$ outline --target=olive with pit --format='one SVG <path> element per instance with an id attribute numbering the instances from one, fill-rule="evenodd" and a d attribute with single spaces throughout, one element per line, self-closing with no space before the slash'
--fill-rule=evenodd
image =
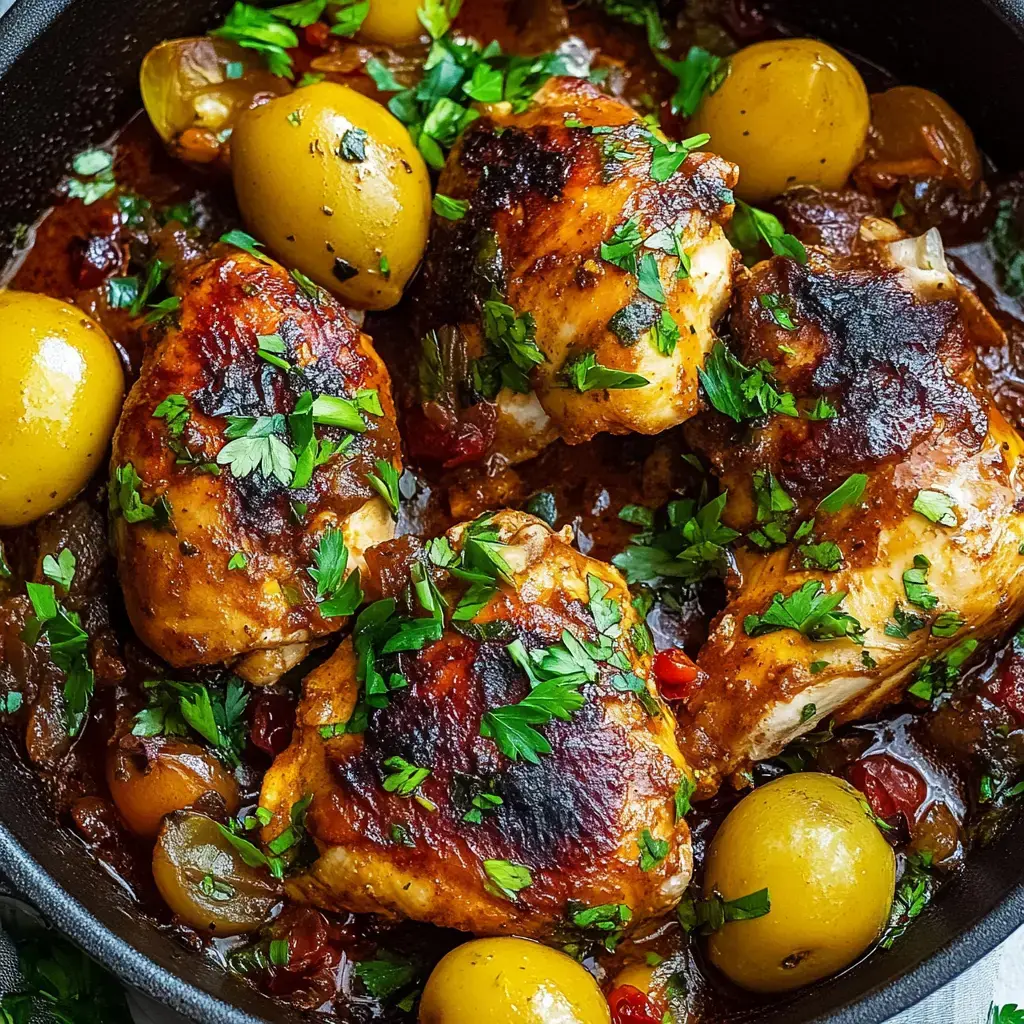
<path id="1" fill-rule="evenodd" d="M 133 832 L 143 838 L 155 838 L 166 815 L 193 805 L 204 793 L 215 792 L 223 799 L 226 811 L 232 815 L 238 810 L 240 799 L 237 783 L 216 758 L 197 745 L 170 738 L 137 741 L 134 737 L 111 747 L 107 755 L 106 776 L 112 798 L 122 818 Z"/>
<path id="2" fill-rule="evenodd" d="M 592 976 L 575 961 L 563 953 L 525 939 L 503 937 L 480 939 L 464 943 L 446 955 L 434 969 L 424 988 L 419 1011 L 419 1024 L 476 1024 L 481 1021 L 500 1024 L 610 1024 L 609 1006 Z"/>
<path id="3" fill-rule="evenodd" d="M 221 936 L 230 936 L 258 930 L 282 896 L 280 885 L 264 866 L 250 866 L 241 852 L 225 835 L 225 829 L 208 816 L 188 811 L 178 811 L 166 818 L 154 850 L 152 866 L 156 886 L 170 909 L 188 925 L 197 930 Z"/>
<path id="4" fill-rule="evenodd" d="M 707 940 L 711 962 L 740 986 L 758 992 L 781 992 L 802 986 L 832 974 L 853 962 L 880 937 L 889 919 L 895 888 L 895 855 L 874 822 L 864 796 L 843 780 L 818 773 L 797 773 L 772 781 L 745 797 L 728 815 L 711 843 L 705 867 L 705 894 L 733 900 L 767 888 L 771 911 L 757 919 L 728 921 Z"/>
<path id="5" fill-rule="evenodd" d="M 124 391 L 124 379 L 118 353 L 100 326 L 75 307 L 44 295 L 15 291 L 0 291 L 0 527 L 20 526 L 53 511 L 72 498 L 104 464 L 108 445 L 119 417 Z"/>
<path id="6" fill-rule="evenodd" d="M 232 163 L 235 192 L 247 228 L 286 266 L 295 268 L 351 305 L 363 309 L 386 309 L 396 304 L 423 255 L 431 214 L 431 194 L 427 168 L 405 127 L 382 105 L 343 85 L 324 81 L 243 112 L 232 135 Z"/>
<path id="7" fill-rule="evenodd" d="M 687 129 L 689 134 L 710 133 L 709 149 L 739 165 L 740 174 L 735 194 L 752 203 L 776 196 L 792 185 L 805 184 L 831 189 L 842 187 L 863 154 L 870 116 L 868 93 L 857 69 L 840 52 L 816 40 L 795 38 L 766 41 L 747 46 L 729 58 L 728 74 L 718 89 L 705 97 Z"/>

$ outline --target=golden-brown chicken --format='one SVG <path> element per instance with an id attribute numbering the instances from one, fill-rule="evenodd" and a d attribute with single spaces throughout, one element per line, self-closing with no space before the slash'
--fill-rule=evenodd
<path id="1" fill-rule="evenodd" d="M 1000 341 L 1000 331 L 972 294 L 958 285 L 946 266 L 937 231 L 913 240 L 862 242 L 849 257 L 812 249 L 806 267 L 779 256 L 759 265 L 738 284 L 732 327 L 738 358 L 750 368 L 763 359 L 774 365 L 777 391 L 794 395 L 800 415 L 780 415 L 739 426 L 719 413 L 703 417 L 688 428 L 692 440 L 708 455 L 730 496 L 723 520 L 749 538 L 736 554 L 741 579 L 697 659 L 706 679 L 680 715 L 680 742 L 707 793 L 724 777 L 778 752 L 790 741 L 829 718 L 837 723 L 863 716 L 902 696 L 906 688 L 926 699 L 947 687 L 977 642 L 1002 632 L 1024 611 L 1024 489 L 1020 477 L 1023 444 L 976 381 L 974 345 Z"/>
<path id="2" fill-rule="evenodd" d="M 679 902 L 690 876 L 692 859 L 686 822 L 689 776 L 673 736 L 673 719 L 649 681 L 650 646 L 620 574 L 605 564 L 583 556 L 539 520 L 519 512 L 500 512 L 455 528 L 426 547 L 429 557 L 412 563 L 414 619 L 395 612 L 393 600 L 370 605 L 335 655 L 307 678 L 292 742 L 264 778 L 261 804 L 276 814 L 264 838 L 281 832 L 295 803 L 312 793 L 306 824 L 321 854 L 308 871 L 287 883 L 292 897 L 327 908 L 398 915 L 482 934 L 514 933 L 559 941 L 581 938 L 575 916 L 585 907 L 602 906 L 622 927 L 664 912 Z M 460 599 L 458 575 L 475 581 Z M 429 584 L 424 561 L 441 588 Z"/>
<path id="3" fill-rule="evenodd" d="M 690 153 L 687 145 L 668 143 L 644 124 L 628 105 L 577 79 L 554 79 L 518 114 L 504 104 L 491 105 L 468 128 L 450 156 L 438 186 L 440 195 L 469 205 L 463 217 L 456 208 L 435 219 L 423 292 L 428 327 L 456 326 L 471 361 L 464 381 L 429 372 L 423 381 L 428 414 L 438 419 L 454 385 L 473 401 L 494 400 L 499 408 L 493 449 L 513 462 L 530 457 L 559 435 L 571 444 L 585 441 L 600 432 L 658 434 L 698 411 L 697 371 L 713 340 L 713 325 L 728 304 L 734 256 L 722 228 L 731 215 L 736 166 L 708 153 Z"/>
<path id="4" fill-rule="evenodd" d="M 327 578 L 317 564 L 326 556 L 335 570 L 339 555 L 330 530 L 340 530 L 351 556 L 342 572 L 360 566 L 364 549 L 394 535 L 388 506 L 369 475 L 382 476 L 381 461 L 398 466 L 398 445 L 388 374 L 368 339 L 327 294 L 266 259 L 232 249 L 184 272 L 176 287 L 181 302 L 156 329 L 138 379 L 127 398 L 113 444 L 111 494 L 114 540 L 128 613 L 139 638 L 174 667 L 239 660 L 235 669 L 252 682 L 269 682 L 301 659 L 311 642 L 338 629 L 345 618 L 337 612 L 341 577 Z"/>

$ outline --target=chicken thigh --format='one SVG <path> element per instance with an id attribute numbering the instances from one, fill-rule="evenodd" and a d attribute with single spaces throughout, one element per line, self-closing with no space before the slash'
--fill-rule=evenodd
<path id="1" fill-rule="evenodd" d="M 369 606 L 333 657 L 308 677 L 291 744 L 265 776 L 261 804 L 276 815 L 263 836 L 270 840 L 288 825 L 290 808 L 311 794 L 306 823 L 320 854 L 309 870 L 286 883 L 291 897 L 330 909 L 403 916 L 481 934 L 519 934 L 560 942 L 586 938 L 589 908 L 620 930 L 673 908 L 685 890 L 693 866 L 685 813 L 692 781 L 673 737 L 674 720 L 649 681 L 651 643 L 617 571 L 574 550 L 566 535 L 521 512 L 500 512 L 456 527 L 411 561 L 412 590 L 404 590 L 404 613 L 388 598 Z"/>
<path id="2" fill-rule="evenodd" d="M 709 458 L 729 496 L 723 521 L 748 537 L 736 554 L 740 580 L 698 657 L 703 681 L 680 714 L 680 744 L 698 773 L 701 794 L 712 792 L 720 780 L 780 751 L 787 743 L 828 719 L 839 723 L 872 713 L 907 691 L 928 700 L 946 689 L 978 642 L 1004 631 L 1024 612 L 1024 485 L 1021 480 L 1022 442 L 975 379 L 975 345 L 1002 342 L 1000 330 L 976 300 L 948 271 L 938 232 L 894 242 L 865 239 L 846 257 L 811 248 L 807 266 L 779 256 L 760 264 L 739 282 L 731 323 L 736 356 L 749 368 L 772 363 L 775 377 L 757 378 L 724 358 L 706 379 L 712 396 L 733 385 L 749 395 L 766 386 L 795 398 L 789 414 L 740 424 L 716 412 L 689 424 L 689 437 Z"/>
<path id="3" fill-rule="evenodd" d="M 263 257 L 232 249 L 185 271 L 175 286 L 179 300 L 155 326 L 139 377 L 126 401 L 113 443 L 111 493 L 113 535 L 128 615 L 140 639 L 174 667 L 237 661 L 236 671 L 252 682 L 269 682 L 300 660 L 314 641 L 338 629 L 344 621 L 341 574 L 360 566 L 364 549 L 393 535 L 393 519 L 378 482 L 399 464 L 399 445 L 387 371 L 366 337 L 328 294 Z M 338 572 L 338 532 L 350 556 Z M 324 575 L 322 560 L 331 561 L 333 579 Z"/>
<path id="4" fill-rule="evenodd" d="M 736 167 L 709 153 L 690 152 L 690 144 L 670 143 L 644 123 L 629 106 L 579 79 L 552 79 L 523 113 L 497 103 L 470 125 L 450 155 L 437 191 L 455 204 L 435 219 L 422 292 L 428 327 L 454 330 L 470 361 L 464 372 L 439 372 L 445 353 L 430 333 L 423 390 L 428 417 L 454 405 L 453 390 L 467 402 L 494 401 L 498 409 L 494 449 L 512 462 L 528 458 L 558 436 L 575 445 L 601 432 L 656 434 L 691 417 L 698 409 L 698 369 L 713 340 L 713 326 L 728 304 L 735 255 L 722 229 L 732 214 Z"/>

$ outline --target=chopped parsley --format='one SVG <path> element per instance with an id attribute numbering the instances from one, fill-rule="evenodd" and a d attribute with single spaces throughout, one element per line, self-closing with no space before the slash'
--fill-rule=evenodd
<path id="1" fill-rule="evenodd" d="M 712 54 L 699 46 L 691 46 L 684 60 L 675 61 L 663 56 L 658 56 L 659 62 L 678 80 L 678 86 L 671 100 L 673 113 L 689 118 L 695 113 L 704 97 L 714 93 L 725 80 L 729 71 L 728 61 Z"/>
<path id="2" fill-rule="evenodd" d="M 212 689 L 203 683 L 181 682 L 170 680 L 154 680 L 143 683 L 148 695 L 148 705 L 134 716 L 132 735 L 147 737 L 162 735 L 183 737 L 191 729 L 209 743 L 220 760 L 231 769 L 237 767 L 247 742 L 248 731 L 246 717 L 249 695 L 243 681 L 232 675 L 223 688 Z"/>
<path id="3" fill-rule="evenodd" d="M 822 421 L 834 419 L 838 416 L 838 410 L 830 401 L 824 398 L 818 398 L 812 408 L 805 413 L 806 418 L 813 421 Z"/>
<path id="4" fill-rule="evenodd" d="M 954 509 L 954 501 L 950 496 L 938 491 L 924 489 L 919 491 L 912 506 L 914 511 L 919 513 L 932 522 L 944 526 L 956 526 L 958 522 Z"/>
<path id="5" fill-rule="evenodd" d="M 764 613 L 747 615 L 744 621 L 744 630 L 748 636 L 758 637 L 783 629 L 792 629 L 814 641 L 825 641 L 847 637 L 857 643 L 861 642 L 865 630 L 856 618 L 838 609 L 847 595 L 845 591 L 827 592 L 819 580 L 810 580 L 788 596 L 776 592 Z"/>
<path id="6" fill-rule="evenodd" d="M 236 551 L 230 558 L 227 564 L 227 569 L 230 571 L 244 569 L 247 565 L 247 559 L 244 553 L 240 551 Z"/>
<path id="7" fill-rule="evenodd" d="M 664 860 L 669 851 L 669 843 L 665 840 L 659 839 L 653 836 L 649 829 L 644 828 L 638 838 L 639 862 L 642 871 L 649 872 Z"/>
<path id="8" fill-rule="evenodd" d="M 736 358 L 722 341 L 717 340 L 698 375 L 707 400 L 715 409 L 739 423 L 775 414 L 796 417 L 798 413 L 794 397 L 791 393 L 778 391 L 773 382 L 774 368 L 763 359 L 753 367 L 746 366 Z"/>
<path id="9" fill-rule="evenodd" d="M 925 701 L 932 701 L 943 694 L 951 691 L 953 685 L 959 677 L 962 666 L 978 647 L 978 641 L 972 638 L 967 638 L 938 658 L 925 660 L 919 667 L 912 683 L 908 688 L 909 694 Z"/>
<path id="10" fill-rule="evenodd" d="M 996 218 L 987 240 L 1001 272 L 1003 290 L 1012 297 L 1019 297 L 1024 294 L 1024 239 L 1019 226 L 1015 204 L 1012 199 L 1006 198 L 999 201 Z"/>
<path id="11" fill-rule="evenodd" d="M 762 308 L 769 312 L 772 318 L 777 325 L 788 331 L 796 331 L 798 326 L 795 320 L 795 316 L 792 306 L 792 300 L 787 297 L 772 293 L 759 295 L 759 302 Z"/>
<path id="12" fill-rule="evenodd" d="M 367 479 L 370 484 L 384 499 L 393 517 L 397 517 L 400 503 L 399 476 L 398 472 L 390 461 L 382 458 L 376 458 L 375 463 L 376 473 L 367 473 Z"/>
<path id="13" fill-rule="evenodd" d="M 650 177 L 657 182 L 663 182 L 669 180 L 683 164 L 691 152 L 705 146 L 710 140 L 710 135 L 703 133 L 678 142 L 664 141 L 653 135 L 649 136 L 652 147 L 652 155 L 650 169 Z"/>
<path id="14" fill-rule="evenodd" d="M 518 893 L 531 885 L 533 881 L 532 874 L 526 866 L 514 863 L 506 860 L 489 859 L 482 862 L 488 882 L 485 886 L 491 893 L 514 902 Z"/>
<path id="15" fill-rule="evenodd" d="M 726 900 L 716 891 L 706 898 L 700 898 L 688 894 L 677 908 L 677 917 L 685 932 L 709 935 L 717 931 L 727 922 L 757 919 L 768 914 L 771 908 L 769 890 L 765 888 L 732 900 Z"/>
<path id="16" fill-rule="evenodd" d="M 604 904 L 591 907 L 578 901 L 570 901 L 567 905 L 567 916 L 572 926 L 585 934 L 590 934 L 609 952 L 614 952 L 623 935 L 623 930 L 632 918 L 632 910 L 627 904 Z M 575 953 L 576 943 L 571 943 L 573 949 L 566 952 Z"/>
<path id="17" fill-rule="evenodd" d="M 42 562 L 42 569 L 44 576 L 63 589 L 66 595 L 70 590 L 76 567 L 76 557 L 69 548 L 63 548 L 56 558 L 50 554 L 45 555 Z"/>
<path id="18" fill-rule="evenodd" d="M 600 254 L 602 259 L 636 276 L 638 266 L 637 251 L 643 243 L 639 230 L 639 219 L 634 216 L 615 227 L 609 240 L 600 244 Z"/>
<path id="19" fill-rule="evenodd" d="M 468 212 L 470 207 L 470 200 L 456 199 L 440 193 L 433 196 L 432 206 L 434 213 L 443 218 L 452 221 L 462 220 Z"/>
<path id="20" fill-rule="evenodd" d="M 265 480 L 275 479 L 283 486 L 288 487 L 292 482 L 296 467 L 296 456 L 280 435 L 286 431 L 286 418 L 281 413 L 267 416 L 252 417 L 227 416 L 228 426 L 224 434 L 229 440 L 217 455 L 217 465 L 229 467 L 234 476 L 243 478 L 257 471 Z"/>
<path id="21" fill-rule="evenodd" d="M 416 981 L 419 974 L 419 968 L 413 961 L 384 950 L 379 950 L 375 959 L 357 962 L 352 970 L 371 996 L 382 1001 L 389 1001 Z"/>
<path id="22" fill-rule="evenodd" d="M 43 636 L 48 640 L 50 660 L 65 674 L 64 695 L 64 721 L 69 737 L 77 736 L 83 726 L 95 683 L 94 674 L 88 660 L 88 635 L 82 627 L 78 613 L 69 610 L 57 601 L 54 586 L 27 582 L 26 589 L 34 613 L 26 618 L 21 638 L 28 646 L 35 646 Z M 74 568 L 66 559 L 64 569 L 70 568 L 70 575 L 64 575 L 69 588 L 73 578 Z"/>
<path id="23" fill-rule="evenodd" d="M 863 494 L 868 479 L 865 473 L 856 473 L 850 475 L 847 479 L 818 503 L 817 510 L 828 514 L 835 514 L 843 508 L 857 503 Z"/>
<path id="24" fill-rule="evenodd" d="M 729 495 L 724 492 L 702 505 L 691 499 L 682 499 L 669 502 L 660 518 L 668 521 L 663 529 L 649 530 L 635 536 L 625 551 L 612 557 L 613 564 L 623 572 L 630 584 L 641 583 L 658 588 L 666 578 L 690 584 L 705 578 L 724 575 L 729 563 L 728 545 L 740 537 L 739 533 L 720 522 Z"/>
<path id="25" fill-rule="evenodd" d="M 383 787 L 386 792 L 395 794 L 401 797 L 411 797 L 419 787 L 431 774 L 431 770 L 414 765 L 399 756 L 395 755 L 386 759 L 383 764 L 389 773 L 383 780 Z"/>
<path id="26" fill-rule="evenodd" d="M 598 363 L 594 352 L 588 352 L 567 363 L 560 372 L 566 386 L 580 393 L 601 389 L 633 389 L 647 386 L 650 382 L 641 375 L 610 368 Z"/>
<path id="27" fill-rule="evenodd" d="M 239 229 L 234 229 L 220 235 L 220 242 L 231 245 L 244 251 L 264 263 L 270 263 L 269 257 L 259 251 L 263 244 L 247 233 Z"/>
<path id="28" fill-rule="evenodd" d="M 365 130 L 353 127 L 344 132 L 339 143 L 339 154 L 346 162 L 363 162 L 366 158 L 366 146 L 367 134 Z"/>
<path id="29" fill-rule="evenodd" d="M 911 604 L 929 611 L 938 605 L 938 597 L 929 590 L 927 576 L 931 564 L 927 557 L 921 554 L 915 554 L 912 567 L 904 571 L 902 578 L 906 598 Z"/>
<path id="30" fill-rule="evenodd" d="M 932 855 L 930 851 L 923 851 L 919 854 L 907 854 L 905 862 L 904 871 L 897 886 L 888 926 L 880 942 L 881 947 L 888 950 L 906 931 L 911 921 L 919 916 L 931 900 L 935 887 L 932 871 Z"/>
<path id="31" fill-rule="evenodd" d="M 143 502 L 139 492 L 142 482 L 131 462 L 115 469 L 108 488 L 110 512 L 115 515 L 120 514 L 128 524 L 150 522 L 159 529 L 167 529 L 173 531 L 172 518 L 172 507 L 166 496 L 160 495 L 151 506 Z"/>
<path id="32" fill-rule="evenodd" d="M 529 311 L 518 315 L 513 307 L 503 302 L 496 294 L 483 303 L 483 323 L 487 354 L 472 361 L 471 370 L 475 389 L 488 399 L 493 399 L 503 386 L 523 395 L 531 390 L 529 375 L 533 367 L 544 362 L 545 357 L 536 344 L 536 321 Z"/>
<path id="33" fill-rule="evenodd" d="M 887 621 L 884 628 L 885 635 L 899 639 L 908 639 L 911 633 L 924 628 L 927 624 L 927 620 L 910 611 L 906 611 L 899 602 L 895 602 L 892 621 Z"/>
<path id="34" fill-rule="evenodd" d="M 345 575 L 349 558 L 349 553 L 341 531 L 333 527 L 326 530 L 320 537 L 312 554 L 314 566 L 307 570 L 316 585 L 316 598 L 321 616 L 325 618 L 342 617 L 352 615 L 363 601 L 359 570 L 355 568 L 349 575 Z"/>
<path id="35" fill-rule="evenodd" d="M 70 179 L 68 183 L 68 197 L 74 199 L 79 199 L 86 205 L 90 205 L 109 194 L 116 186 L 114 174 L 114 157 L 104 149 L 90 149 L 77 154 L 72 161 L 72 168 L 78 177 Z"/>
<path id="36" fill-rule="evenodd" d="M 843 563 L 843 554 L 838 545 L 830 541 L 805 544 L 798 547 L 798 555 L 804 568 L 833 572 L 839 570 Z"/>
<path id="37" fill-rule="evenodd" d="M 806 250 L 801 242 L 792 235 L 785 232 L 780 221 L 772 214 L 754 207 L 737 199 L 734 213 L 729 229 L 729 233 L 734 243 L 748 261 L 755 258 L 761 242 L 766 244 L 774 255 L 785 256 L 793 259 L 800 264 L 806 264 L 808 259 Z"/>

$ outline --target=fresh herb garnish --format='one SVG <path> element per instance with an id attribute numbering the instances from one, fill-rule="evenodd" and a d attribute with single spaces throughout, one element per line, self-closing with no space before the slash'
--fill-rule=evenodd
<path id="1" fill-rule="evenodd" d="M 346 577 L 345 573 L 348 565 L 349 553 L 341 531 L 333 527 L 328 529 L 321 535 L 313 552 L 314 567 L 307 570 L 317 587 L 316 596 L 321 616 L 325 618 L 342 617 L 352 615 L 362 602 L 363 594 L 360 584 L 360 574 L 357 568 Z"/>
<path id="2" fill-rule="evenodd" d="M 647 872 L 654 868 L 665 859 L 669 851 L 669 843 L 665 840 L 659 839 L 653 836 L 649 829 L 644 828 L 638 837 L 639 863 L 642 871 Z"/>
<path id="3" fill-rule="evenodd" d="M 729 233 L 737 248 L 741 250 L 746 258 L 755 258 L 760 243 L 766 244 L 775 255 L 790 257 L 800 264 L 806 264 L 808 259 L 805 247 L 797 238 L 785 232 L 780 221 L 772 214 L 754 207 L 737 199 L 734 213 L 729 229 Z"/>
<path id="4" fill-rule="evenodd" d="M 798 413 L 794 397 L 791 393 L 778 391 L 773 382 L 774 368 L 764 360 L 751 367 L 747 367 L 735 357 L 720 339 L 714 345 L 702 368 L 697 371 L 708 402 L 717 410 L 738 423 L 774 414 L 797 417 Z"/>
<path id="5" fill-rule="evenodd" d="M 144 503 L 139 492 L 142 482 L 131 462 L 115 469 L 108 488 L 110 510 L 112 514 L 120 514 L 128 524 L 151 522 L 158 528 L 173 530 L 171 505 L 165 495 L 159 496 L 152 505 Z"/>
<path id="6" fill-rule="evenodd" d="M 239 229 L 233 229 L 220 236 L 220 242 L 231 245 L 244 251 L 264 263 L 270 263 L 270 258 L 260 251 L 263 244 L 247 233 Z"/>
<path id="7" fill-rule="evenodd" d="M 847 479 L 818 503 L 817 510 L 828 514 L 835 514 L 843 508 L 857 503 L 863 494 L 867 483 L 867 475 L 862 473 L 856 473 L 850 475 Z"/>
<path id="8" fill-rule="evenodd" d="M 747 615 L 744 621 L 744 630 L 748 636 L 758 637 L 783 629 L 792 629 L 815 641 L 832 640 L 847 637 L 859 643 L 865 631 L 856 618 L 838 609 L 847 595 L 845 591 L 827 592 L 819 580 L 810 580 L 788 596 L 776 592 L 764 613 Z"/>
<path id="9" fill-rule="evenodd" d="M 950 496 L 938 491 L 924 489 L 919 491 L 912 506 L 914 511 L 919 513 L 932 522 L 944 526 L 956 526 L 958 522 L 954 509 L 954 501 Z"/>
<path id="10" fill-rule="evenodd" d="M 771 908 L 769 890 L 765 888 L 732 900 L 726 900 L 716 891 L 706 898 L 700 898 L 688 894 L 677 909 L 677 917 L 685 932 L 709 935 L 717 931 L 727 922 L 757 919 L 768 914 Z"/>
<path id="11" fill-rule="evenodd" d="M 484 870 L 489 882 L 484 886 L 493 894 L 514 902 L 518 893 L 532 884 L 532 874 L 526 866 L 514 863 L 506 860 L 488 859 L 483 862 Z"/>
<path id="12" fill-rule="evenodd" d="M 383 787 L 386 792 L 393 793 L 401 797 L 409 797 L 413 795 L 422 783 L 431 774 L 431 770 L 414 765 L 399 756 L 395 755 L 388 758 L 382 763 L 389 772 L 383 780 Z"/>
<path id="13" fill-rule="evenodd" d="M 918 854 L 907 854 L 904 870 L 897 887 L 888 926 L 879 945 L 888 950 L 897 939 L 905 933 L 911 921 L 919 916 L 929 903 L 934 891 L 934 880 L 931 873 L 932 863 L 932 855 L 930 851 L 923 851 Z"/>
<path id="14" fill-rule="evenodd" d="M 468 212 L 470 207 L 470 200 L 456 199 L 440 193 L 433 196 L 432 206 L 434 213 L 443 218 L 452 221 L 462 220 Z"/>
<path id="15" fill-rule="evenodd" d="M 907 599 L 911 604 L 926 610 L 934 609 L 938 603 L 938 597 L 929 590 L 927 576 L 931 564 L 927 557 L 921 554 L 915 554 L 913 561 L 913 566 L 903 572 L 902 578 L 905 593 Z"/>
<path id="16" fill-rule="evenodd" d="M 566 386 L 582 393 L 597 389 L 633 389 L 647 386 L 650 382 L 640 375 L 606 367 L 598 363 L 594 352 L 588 352 L 567 363 L 560 372 Z"/>
<path id="17" fill-rule="evenodd" d="M 962 665 L 977 649 L 978 641 L 972 638 L 967 638 L 938 658 L 925 660 L 919 667 L 914 679 L 907 692 L 911 695 L 925 701 L 932 701 L 951 690 L 952 686 L 959 677 Z"/>
<path id="18" fill-rule="evenodd" d="M 219 465 L 229 467 L 234 476 L 243 478 L 258 470 L 265 480 L 275 479 L 285 488 L 291 484 L 296 467 L 296 456 L 280 435 L 286 431 L 286 420 L 283 414 L 255 417 L 227 416 L 228 425 L 224 435 L 230 439 L 218 454 L 216 460 Z"/>
<path id="19" fill-rule="evenodd" d="M 375 463 L 376 473 L 367 473 L 367 480 L 371 485 L 384 499 L 393 517 L 397 517 L 400 503 L 399 476 L 398 472 L 390 461 L 382 458 L 376 458 Z"/>
<path id="20" fill-rule="evenodd" d="M 485 355 L 472 361 L 471 368 L 474 388 L 486 398 L 493 399 L 503 386 L 524 395 L 531 390 L 529 375 L 533 367 L 544 362 L 546 358 L 536 343 L 536 321 L 529 311 L 518 315 L 514 308 L 500 300 L 496 293 L 483 304 L 483 325 L 487 351 Z"/>

